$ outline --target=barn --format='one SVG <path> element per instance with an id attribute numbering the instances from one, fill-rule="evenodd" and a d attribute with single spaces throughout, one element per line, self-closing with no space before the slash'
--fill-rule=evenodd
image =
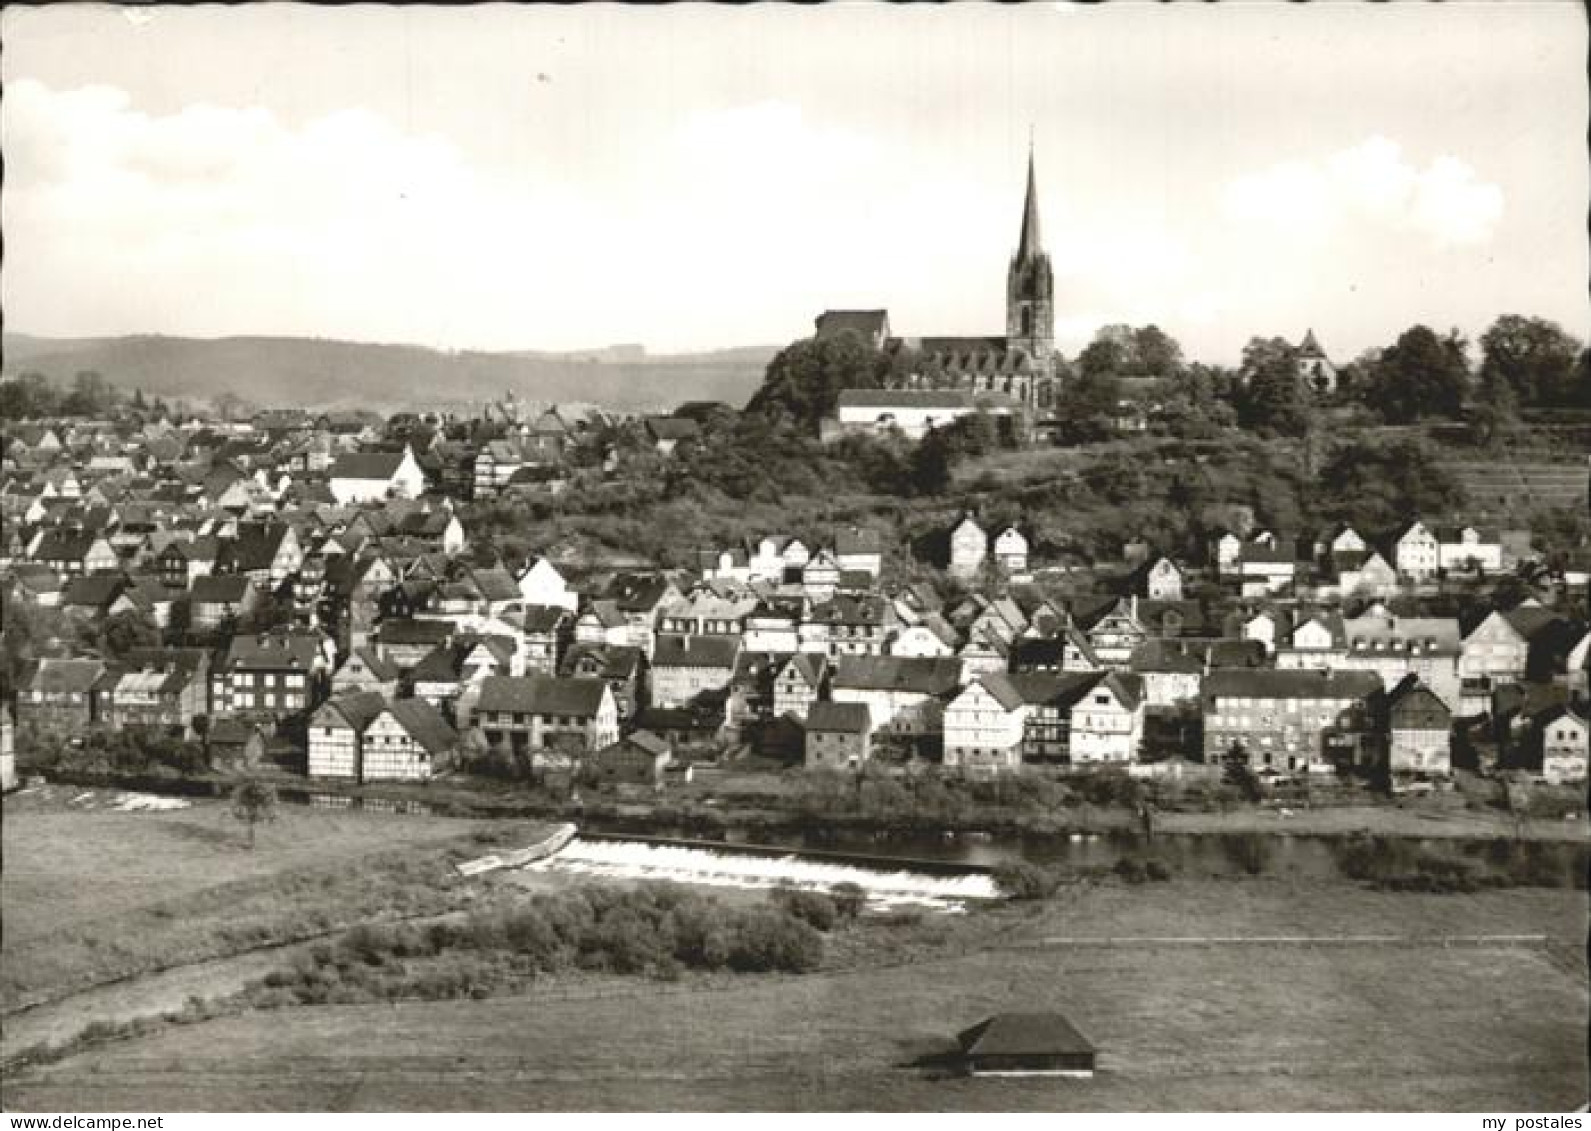
<path id="1" fill-rule="evenodd" d="M 1095 1074 L 1096 1048 L 1059 1012 L 1012 1012 L 994 1015 L 958 1035 L 963 1065 L 968 1074 L 978 1076 L 1018 1076 L 1037 1075 L 1088 1078 Z"/>

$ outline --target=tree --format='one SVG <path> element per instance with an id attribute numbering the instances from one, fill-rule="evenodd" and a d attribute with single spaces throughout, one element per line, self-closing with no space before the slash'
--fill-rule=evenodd
<path id="1" fill-rule="evenodd" d="M 1243 369 L 1245 383 L 1238 401 L 1239 419 L 1245 426 L 1268 430 L 1285 435 L 1302 435 L 1309 429 L 1311 413 L 1300 371 L 1297 349 L 1282 338 L 1252 338 L 1243 351 Z"/>
<path id="2" fill-rule="evenodd" d="M 1121 399 L 1120 384 L 1114 372 L 1108 369 L 1095 369 L 1083 364 L 1075 378 L 1063 384 L 1056 398 L 1055 415 L 1059 421 L 1062 438 L 1071 442 L 1082 443 L 1107 439 L 1114 434 L 1116 417 Z"/>
<path id="3" fill-rule="evenodd" d="M 1481 337 L 1482 359 L 1481 379 L 1500 381 L 1510 386 L 1519 404 L 1525 406 L 1574 404 L 1579 390 L 1581 404 L 1585 403 L 1584 389 L 1576 390 L 1577 375 L 1576 362 L 1582 345 L 1554 322 L 1545 319 L 1509 314 L 1498 318 Z"/>
<path id="4" fill-rule="evenodd" d="M 951 482 L 952 449 L 949 439 L 941 429 L 930 428 L 913 451 L 910 462 L 909 479 L 913 491 L 920 495 L 941 495 Z"/>
<path id="5" fill-rule="evenodd" d="M 255 846 L 256 828 L 258 824 L 275 820 L 278 813 L 278 797 L 273 785 L 254 778 L 246 778 L 235 787 L 231 796 L 231 815 L 246 825 L 248 832 L 248 847 L 252 850 Z"/>
<path id="6" fill-rule="evenodd" d="M 1464 495 L 1460 484 L 1439 464 L 1434 451 L 1420 439 L 1404 438 L 1393 441 L 1360 440 L 1335 449 L 1320 472 L 1318 508 L 1323 518 L 1346 521 L 1361 529 L 1388 529 L 1412 515 L 1449 513 L 1463 505 Z"/>
<path id="7" fill-rule="evenodd" d="M 134 610 L 125 610 L 106 618 L 101 635 L 105 651 L 115 657 L 124 656 L 133 649 L 156 647 L 160 642 L 160 632 L 147 615 Z"/>
<path id="8" fill-rule="evenodd" d="M 1444 340 L 1428 327 L 1417 325 L 1405 331 L 1394 344 L 1383 352 L 1372 369 L 1363 392 L 1364 401 L 1390 423 L 1401 424 L 1417 421 L 1428 416 L 1458 417 L 1468 389 L 1468 375 L 1462 339 L 1454 332 Z"/>
<path id="9" fill-rule="evenodd" d="M 1182 348 L 1178 342 L 1151 323 L 1134 331 L 1133 339 L 1136 367 L 1134 371 L 1139 374 L 1164 378 L 1174 377 L 1183 370 Z"/>
<path id="10" fill-rule="evenodd" d="M 861 335 L 847 332 L 830 337 L 801 340 L 785 348 L 768 364 L 763 383 L 747 405 L 747 412 L 774 419 L 787 418 L 801 425 L 815 428 L 820 420 L 834 416 L 840 391 L 848 388 L 879 388 L 890 370 L 891 358 L 870 346 Z"/>

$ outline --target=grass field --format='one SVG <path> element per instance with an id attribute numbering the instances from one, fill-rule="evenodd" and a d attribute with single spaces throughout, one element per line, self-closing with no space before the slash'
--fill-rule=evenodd
<path id="1" fill-rule="evenodd" d="M 850 940 L 823 973 L 795 978 L 725 978 L 674 985 L 628 980 L 549 986 L 519 998 L 410 1005 L 303 1007 L 183 1026 L 7 1076 L 3 1099 L 8 1109 L 605 1110 L 1556 1110 L 1583 1102 L 1586 1076 L 1586 981 L 1572 954 L 1584 941 L 1585 905 L 1579 893 L 1534 890 L 1459 896 L 1392 896 L 1345 885 L 1251 880 L 1089 887 L 1051 905 L 958 921 L 946 934 L 952 945 L 890 948 L 884 938 Z M 1101 1073 L 1093 1082 L 960 1080 L 923 1063 L 945 1049 L 957 1030 L 1000 1008 L 1062 1008 L 1102 1049 Z M 1058 936 L 1263 934 L 1430 935 L 1424 946 L 1044 945 Z M 1435 937 L 1451 933 L 1545 933 L 1559 939 L 1559 948 L 1444 946 Z"/>
<path id="2" fill-rule="evenodd" d="M 248 849 L 242 828 L 219 802 L 164 812 L 83 811 L 66 801 L 87 791 L 57 790 L 7 797 L 0 825 L 5 863 L 0 882 L 4 929 L 0 950 L 0 1008 L 6 1009 L 130 974 L 243 950 L 274 940 L 350 922 L 387 910 L 423 909 L 417 901 L 445 877 L 447 850 L 468 845 L 483 824 L 465 820 L 281 807 L 279 819 L 259 829 L 257 849 Z"/>

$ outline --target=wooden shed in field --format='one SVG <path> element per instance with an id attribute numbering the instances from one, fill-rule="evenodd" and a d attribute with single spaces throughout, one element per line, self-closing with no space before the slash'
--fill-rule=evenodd
<path id="1" fill-rule="evenodd" d="M 1014 1012 L 997 1014 L 958 1034 L 963 1065 L 968 1074 L 979 1076 L 1019 1076 L 1036 1075 L 1087 1078 L 1094 1074 L 1097 1050 L 1062 1014 L 1051 1012 Z"/>

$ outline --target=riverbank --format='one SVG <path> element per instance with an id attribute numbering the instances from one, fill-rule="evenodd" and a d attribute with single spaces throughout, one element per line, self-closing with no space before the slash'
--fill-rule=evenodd
<path id="1" fill-rule="evenodd" d="M 792 798 L 791 781 L 800 781 L 799 774 L 768 772 L 737 773 L 653 797 L 620 798 L 593 792 L 571 798 L 521 784 L 454 775 L 426 784 L 313 782 L 284 770 L 262 770 L 287 803 L 477 819 L 567 821 L 605 832 L 747 841 L 804 838 L 819 845 L 827 834 L 840 841 L 873 835 L 1029 838 L 1063 837 L 1142 831 L 1141 813 L 1129 807 L 1081 803 L 1040 810 L 986 805 L 952 818 L 914 812 L 910 806 L 886 813 L 816 812 Z M 1152 819 L 1156 832 L 1196 835 L 1269 834 L 1324 837 L 1363 835 L 1410 838 L 1513 839 L 1591 843 L 1582 789 L 1560 787 L 1541 794 L 1551 811 L 1568 814 L 1519 820 L 1499 807 L 1455 794 L 1360 801 L 1307 807 L 1241 803 L 1210 809 L 1158 807 Z M 195 797 L 225 797 L 233 781 L 216 775 L 158 779 L 101 775 L 58 775 L 60 783 Z"/>

